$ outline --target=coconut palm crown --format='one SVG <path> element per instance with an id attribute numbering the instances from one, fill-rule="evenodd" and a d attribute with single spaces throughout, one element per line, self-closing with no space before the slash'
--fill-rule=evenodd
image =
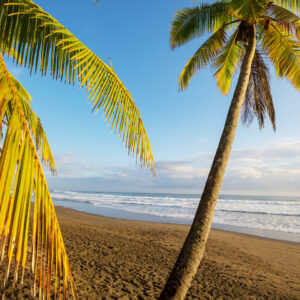
<path id="1" fill-rule="evenodd" d="M 2 0 L 0 4 L 0 257 L 5 275 L 1 278 L 0 293 L 4 297 L 8 286 L 23 281 L 23 277 L 28 275 L 26 263 L 27 257 L 31 257 L 31 269 L 34 297 L 38 292 L 40 299 L 76 297 L 76 291 L 64 243 L 42 166 L 42 163 L 56 174 L 55 163 L 41 122 L 31 108 L 31 97 L 27 92 L 8 70 L 3 57 L 11 58 L 16 63 L 29 69 L 30 73 L 39 72 L 42 76 L 48 73 L 55 79 L 59 79 L 71 84 L 77 84 L 85 88 L 94 111 L 101 109 L 112 130 L 119 135 L 128 151 L 139 159 L 142 165 L 149 165 L 154 175 L 155 169 L 151 147 L 139 112 L 129 92 L 117 76 L 112 67 L 107 65 L 58 21 L 31 0 Z M 33 206 L 32 222 L 30 219 L 31 206 Z M 31 243 L 31 250 L 27 249 Z"/>
<path id="2" fill-rule="evenodd" d="M 298 16 L 300 11 L 300 0 L 235 0 L 227 1 L 216 1 L 212 4 L 201 4 L 193 8 L 185 8 L 176 12 L 172 25 L 170 37 L 171 47 L 176 48 L 206 33 L 212 33 L 186 64 L 179 78 L 179 90 L 185 89 L 196 72 L 211 64 L 213 68 L 218 87 L 224 95 L 228 93 L 235 73 L 240 70 L 236 86 L 226 119 L 223 131 L 203 191 L 192 225 L 175 264 L 161 293 L 159 299 L 184 299 L 203 256 L 211 226 L 215 209 L 240 116 L 242 113 L 242 121 L 249 125 L 256 116 L 261 129 L 264 125 L 264 120 L 267 112 L 275 131 L 275 115 L 269 80 L 269 71 L 267 66 L 266 59 L 270 60 L 274 67 L 279 78 L 287 78 L 298 91 L 300 91 L 300 20 Z"/>
<path id="3" fill-rule="evenodd" d="M 287 78 L 298 91 L 300 87 L 300 50 L 299 46 L 300 32 L 300 20 L 298 16 L 300 9 L 300 1 L 290 1 L 280 0 L 276 1 L 258 0 L 234 0 L 216 2 L 212 4 L 201 4 L 193 8 L 185 8 L 178 11 L 173 19 L 170 37 L 170 42 L 173 49 L 207 33 L 213 33 L 200 47 L 186 64 L 179 78 L 179 84 L 180 90 L 187 88 L 188 84 L 197 71 L 203 69 L 211 63 L 218 87 L 223 94 L 228 94 L 234 76 L 240 66 L 245 53 L 251 28 L 251 24 L 255 24 L 257 35 L 257 46 L 252 66 L 250 79 L 243 106 L 242 123 L 250 124 L 256 115 L 260 127 L 264 127 L 264 118 L 266 111 L 275 130 L 275 115 L 269 80 L 270 76 L 266 61 L 267 57 L 272 63 L 279 78 Z"/>

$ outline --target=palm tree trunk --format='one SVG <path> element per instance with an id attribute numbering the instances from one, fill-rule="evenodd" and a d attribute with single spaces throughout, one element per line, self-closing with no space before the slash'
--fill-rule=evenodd
<path id="1" fill-rule="evenodd" d="M 175 300 L 184 299 L 198 268 L 204 252 L 212 221 L 215 208 L 225 171 L 229 158 L 238 122 L 243 101 L 244 100 L 250 76 L 251 68 L 256 46 L 256 33 L 254 24 L 250 40 L 248 43 L 245 56 L 242 65 L 238 81 L 228 113 L 223 131 L 203 193 L 192 225 L 175 265 L 161 294 L 159 300 L 165 300 L 170 299 Z"/>

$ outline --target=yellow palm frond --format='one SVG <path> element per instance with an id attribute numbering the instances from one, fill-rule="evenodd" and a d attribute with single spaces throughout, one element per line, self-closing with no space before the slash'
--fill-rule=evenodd
<path id="1" fill-rule="evenodd" d="M 34 138 L 36 148 L 44 164 L 54 173 L 56 172 L 56 168 L 53 156 L 45 133 L 40 120 L 34 112 L 30 106 L 31 98 L 27 91 L 23 87 L 11 74 L 10 76 L 12 81 L 15 87 L 18 99 L 24 113 L 24 116 L 27 122 L 27 124 Z M 14 95 L 8 91 L 6 97 L 7 100 L 1 111 L 2 116 L 3 114 L 2 120 L 4 116 L 8 123 L 13 111 L 13 107 Z M 3 72 L 0 78 L 0 87 L 3 83 L 5 85 L 7 79 Z M 1 132 L 1 125 L 0 130 Z"/>
<path id="2" fill-rule="evenodd" d="M 13 57 L 16 61 L 17 59 L 17 61 L 19 65 L 23 65 L 23 62 L 21 58 L 19 58 L 19 56 L 16 50 L 11 47 L 10 49 L 7 49 L 6 45 L 4 44 L 2 40 L 0 40 L 0 53 L 2 54 L 6 54 L 11 57 Z"/>
<path id="3" fill-rule="evenodd" d="M 270 4 L 267 10 L 266 14 L 271 17 L 273 21 L 281 27 L 281 29 L 287 31 L 287 33 L 294 33 L 298 40 L 300 40 L 300 19 L 298 16 L 287 9 L 284 8 L 273 4 Z"/>
<path id="4" fill-rule="evenodd" d="M 234 75 L 238 67 L 245 49 L 244 48 L 241 42 L 236 40 L 239 32 L 237 29 L 231 36 L 220 53 L 215 59 L 213 65 L 214 69 L 216 70 L 215 75 L 218 87 L 223 94 L 228 94 L 231 84 Z"/>
<path id="5" fill-rule="evenodd" d="M 300 1 L 298 0 L 274 0 L 273 2 L 278 5 L 282 6 L 282 7 L 287 9 L 297 14 L 300 14 Z"/>
<path id="6" fill-rule="evenodd" d="M 292 83 L 297 90 L 300 90 L 300 47 L 299 42 L 293 39 L 293 35 L 288 34 L 277 25 L 272 22 L 267 30 L 261 30 L 261 45 L 264 50 L 268 53 L 269 57 L 273 64 L 275 68 L 277 74 L 280 78 L 285 77 Z"/>
<path id="7" fill-rule="evenodd" d="M 255 22 L 255 21 L 259 15 L 263 14 L 263 13 L 267 6 L 269 2 L 270 1 L 264 0 L 231 0 L 233 1 L 229 1 L 229 6 L 231 9 L 232 13 L 241 19 L 246 20 L 250 22 Z"/>
<path id="8" fill-rule="evenodd" d="M 31 72 L 35 72 L 39 69 L 42 74 L 46 74 L 49 68 L 53 78 L 59 78 L 74 84 L 77 79 L 81 87 L 85 86 L 94 111 L 103 110 L 107 121 L 110 125 L 112 130 L 119 135 L 129 152 L 139 157 L 142 164 L 148 164 L 155 174 L 154 160 L 148 137 L 139 112 L 133 101 L 131 95 L 112 69 L 99 58 L 68 30 L 49 14 L 29 0 L 3 0 L 0 6 L 0 38 L 3 42 L 3 47 L 6 53 L 13 49 L 18 53 L 17 58 L 22 60 L 24 66 L 29 67 Z"/>
<path id="9" fill-rule="evenodd" d="M 1 123 L 4 117 L 3 110 L 4 105 L 10 105 L 11 109 L 8 120 L 8 125 L 0 158 L 0 242 L 1 260 L 5 260 L 6 270 L 3 286 L 4 292 L 13 265 L 14 271 L 14 282 L 17 283 L 20 273 L 22 283 L 27 259 L 28 238 L 31 203 L 33 197 L 34 203 L 32 230 L 32 270 L 34 281 L 34 295 L 37 291 L 37 284 L 40 297 L 50 299 L 52 285 L 54 285 L 54 295 L 61 294 L 66 299 L 68 285 L 75 299 L 76 294 L 65 248 L 52 201 L 35 146 L 31 136 L 24 110 L 19 97 L 20 93 L 11 75 L 6 68 L 4 61 L 0 54 L 0 103 L 4 103 L 1 110 Z M 12 263 L 14 257 L 14 265 Z"/>
<path id="10" fill-rule="evenodd" d="M 190 81 L 197 71 L 206 67 L 218 54 L 221 50 L 223 46 L 226 41 L 226 36 L 225 27 L 222 27 L 208 38 L 195 53 L 192 57 L 186 64 L 180 75 L 179 80 L 179 86 L 180 90 L 186 89 Z"/>

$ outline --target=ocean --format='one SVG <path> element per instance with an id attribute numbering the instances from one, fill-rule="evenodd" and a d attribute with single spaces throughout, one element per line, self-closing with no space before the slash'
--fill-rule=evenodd
<path id="1" fill-rule="evenodd" d="M 52 190 L 51 194 L 55 205 L 61 206 L 89 213 L 110 217 L 134 220 L 181 224 L 191 224 L 201 195 L 183 194 L 136 193 L 88 192 L 62 191 Z M 300 197 L 256 196 L 220 195 L 218 201 L 213 221 L 213 228 L 226 230 L 271 238 L 296 242 L 300 242 Z"/>

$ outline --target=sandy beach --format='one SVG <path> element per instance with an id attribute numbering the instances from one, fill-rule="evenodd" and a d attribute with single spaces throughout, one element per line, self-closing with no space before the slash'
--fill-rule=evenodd
<path id="1" fill-rule="evenodd" d="M 79 212 L 57 206 L 57 212 L 69 257 L 71 267 L 77 287 L 79 299 L 156 299 L 160 292 L 187 233 L 189 226 L 121 220 L 97 216 Z M 300 244 L 272 240 L 218 230 L 212 230 L 204 258 L 200 268 L 189 292 L 187 299 L 300 299 Z M 10 299 L 30 299 L 30 280 L 28 275 L 23 286 L 18 286 L 12 293 L 10 289 L 7 295 Z"/>

